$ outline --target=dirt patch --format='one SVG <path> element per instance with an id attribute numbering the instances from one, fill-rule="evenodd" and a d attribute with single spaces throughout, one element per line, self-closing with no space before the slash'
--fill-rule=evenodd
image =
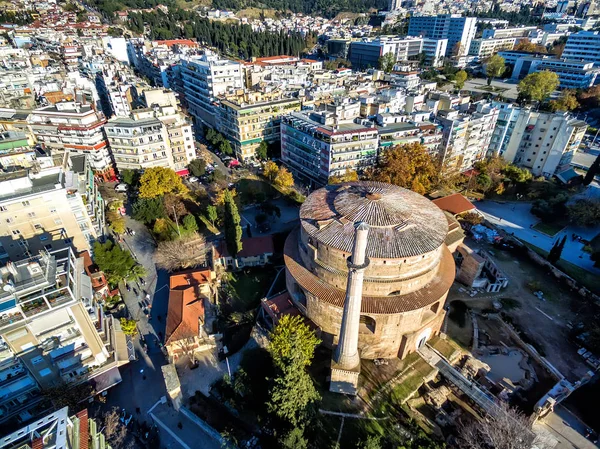
<path id="1" fill-rule="evenodd" d="M 583 299 L 577 294 L 564 287 L 542 268 L 523 258 L 516 259 L 512 253 L 504 252 L 488 244 L 468 241 L 470 247 L 487 252 L 509 279 L 509 285 L 499 293 L 480 293 L 473 297 L 466 291 L 455 286 L 450 290 L 449 301 L 458 300 L 464 301 L 469 307 L 478 312 L 493 310 L 494 301 L 502 303 L 502 298 L 510 298 L 518 303 L 518 308 L 512 301 L 503 310 L 506 316 L 545 357 L 553 365 L 566 377 L 573 382 L 579 379 L 589 370 L 577 352 L 578 347 L 569 340 L 569 324 L 581 322 L 586 312 L 580 305 Z M 448 321 L 448 334 L 462 344 L 466 341 L 466 332 L 457 326 L 451 326 L 452 320 Z M 544 292 L 545 301 L 534 296 L 532 286 L 539 286 Z M 486 329 L 489 333 L 495 331 Z"/>

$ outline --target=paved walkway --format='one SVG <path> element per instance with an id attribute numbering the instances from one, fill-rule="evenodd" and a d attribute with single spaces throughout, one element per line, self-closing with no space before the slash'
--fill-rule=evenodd
<path id="1" fill-rule="evenodd" d="M 598 446 L 585 438 L 586 425 L 567 409 L 560 405 L 555 408 L 554 412 L 549 414 L 536 424 L 548 431 L 557 440 L 556 449 L 596 449 Z"/>
<path id="2" fill-rule="evenodd" d="M 481 201 L 476 204 L 479 211 L 483 213 L 487 220 L 509 233 L 514 233 L 515 237 L 549 252 L 555 241 L 567 234 L 567 241 L 564 249 L 561 258 L 590 272 L 600 274 L 600 269 L 593 266 L 594 262 L 590 259 L 590 255 L 583 251 L 583 244 L 572 240 L 571 235 L 574 233 L 589 241 L 600 231 L 600 227 L 588 228 L 569 226 L 553 237 L 544 234 L 531 227 L 541 220 L 530 213 L 531 203 L 502 203 L 491 201 Z"/>
<path id="3" fill-rule="evenodd" d="M 161 429 L 161 448 L 172 449 L 220 449 L 221 445 L 196 424 L 182 413 L 176 412 L 173 408 L 166 405 L 160 405 L 152 411 L 151 416 L 154 421 Z M 179 423 L 181 423 L 181 428 L 178 427 Z"/>

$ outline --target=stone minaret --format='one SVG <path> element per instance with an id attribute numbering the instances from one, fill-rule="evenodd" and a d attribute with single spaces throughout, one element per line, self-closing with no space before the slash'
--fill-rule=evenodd
<path id="1" fill-rule="evenodd" d="M 364 272 L 369 263 L 366 253 L 367 239 L 369 231 L 369 225 L 362 222 L 356 225 L 354 246 L 351 257 L 348 261 L 348 278 L 341 326 L 338 343 L 333 355 L 330 391 L 349 394 L 356 394 L 360 364 L 360 356 L 358 352 L 358 343 Z"/>

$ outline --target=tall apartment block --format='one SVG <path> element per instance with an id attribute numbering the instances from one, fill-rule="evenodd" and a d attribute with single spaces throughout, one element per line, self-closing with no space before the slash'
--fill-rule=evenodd
<path id="1" fill-rule="evenodd" d="M 227 96 L 219 101 L 217 129 L 230 140 L 236 153 L 236 158 L 247 162 L 255 159 L 255 151 L 263 140 L 269 143 L 279 142 L 281 134 L 280 130 L 281 116 L 294 111 L 301 111 L 301 100 L 282 97 L 281 92 L 268 93 L 258 92 L 244 92 L 237 95 Z"/>
<path id="2" fill-rule="evenodd" d="M 409 20 L 408 36 L 420 36 L 432 39 L 448 39 L 446 54 L 446 58 L 452 56 L 456 48 L 461 47 L 458 56 L 465 56 L 469 50 L 472 41 L 475 37 L 477 19 L 474 17 L 463 17 L 457 14 L 424 15 L 418 14 L 412 14 Z"/>
<path id="3" fill-rule="evenodd" d="M 28 119 L 31 129 L 39 143 L 50 152 L 78 154 L 85 154 L 89 156 L 89 162 L 96 175 L 106 180 L 114 178 L 114 171 L 107 140 L 102 129 L 107 120 L 102 113 L 95 111 L 90 105 L 83 105 L 73 102 L 66 101 L 32 111 Z"/>
<path id="4" fill-rule="evenodd" d="M 462 172 L 471 168 L 473 164 L 486 156 L 499 113 L 498 109 L 489 104 L 481 102 L 472 104 L 469 113 L 462 113 L 456 110 L 444 110 L 438 112 L 437 119 L 443 127 L 443 135 L 440 149 L 439 158 L 443 168 L 446 172 Z"/>
<path id="5" fill-rule="evenodd" d="M 514 126 L 510 137 L 507 141 L 502 157 L 506 160 L 524 168 L 529 169 L 534 176 L 541 176 L 550 177 L 568 169 L 574 154 L 578 150 L 587 129 L 587 124 L 583 121 L 573 118 L 566 113 L 558 113 L 538 112 L 523 108 L 514 122 Z"/>
<path id="6" fill-rule="evenodd" d="M 512 50 L 514 47 L 516 42 L 516 38 L 508 37 L 504 38 L 472 39 L 468 53 L 471 56 L 476 56 L 480 61 L 490 57 L 499 51 L 504 50 Z"/>
<path id="7" fill-rule="evenodd" d="M 562 54 L 562 58 L 574 60 L 581 60 L 594 63 L 596 65 L 600 65 L 600 33 L 588 31 L 581 31 L 570 35 L 569 36 Z"/>
<path id="8" fill-rule="evenodd" d="M 3 394 L 0 398 L 0 423 L 10 422 L 14 424 L 27 421 L 48 409 L 50 405 L 42 394 L 45 389 L 92 382 L 98 393 L 120 381 L 118 367 L 127 363 L 130 358 L 126 343 L 126 338 L 119 325 L 110 315 L 105 316 L 102 307 L 95 300 L 90 279 L 84 272 L 83 259 L 76 257 L 70 248 L 56 251 L 42 251 L 34 256 L 8 263 L 0 269 L 0 380 Z"/>
<path id="9" fill-rule="evenodd" d="M 116 166 L 120 170 L 128 169 L 139 170 L 158 166 L 170 168 L 181 174 L 187 174 L 187 165 L 195 157 L 195 153 L 192 127 L 185 116 L 172 106 L 155 106 L 147 108 L 134 110 L 129 117 L 115 117 L 109 120 L 105 128 L 107 136 L 110 142 Z"/>
<path id="10" fill-rule="evenodd" d="M 71 157 L 65 166 L 54 167 L 37 170 L 32 169 L 22 170 L 0 176 L 0 261 L 13 260 L 29 256 L 43 250 L 50 251 L 72 246 L 79 251 L 91 250 L 92 244 L 99 236 L 104 234 L 104 202 L 96 187 L 92 170 L 86 162 L 86 156 L 77 155 Z"/>
<path id="11" fill-rule="evenodd" d="M 222 58 L 218 55 L 207 50 L 204 55 L 184 57 L 181 60 L 181 68 L 180 73 L 182 78 L 183 94 L 188 107 L 188 111 L 194 119 L 195 131 L 200 133 L 204 124 L 214 127 L 216 126 L 216 109 L 215 104 L 218 96 L 233 92 L 244 87 L 244 78 L 242 64 L 234 61 Z"/>
<path id="12" fill-rule="evenodd" d="M 111 446 L 106 443 L 106 439 L 102 431 L 103 430 L 94 419 L 90 418 L 86 409 L 81 411 L 74 415 L 70 416 L 67 407 L 58 410 L 41 417 L 34 422 L 9 434 L 0 437 L 0 449 L 78 449 L 90 447 L 98 449 L 111 449 Z"/>
<path id="13" fill-rule="evenodd" d="M 421 53 L 424 53 L 427 58 L 430 65 L 436 67 L 441 65 L 447 49 L 447 39 L 433 39 L 417 37 L 380 36 L 374 39 L 363 39 L 359 41 L 353 41 L 350 43 L 349 58 L 354 68 L 361 69 L 361 68 L 378 67 L 379 58 L 385 54 L 392 53 L 395 57 L 397 61 L 417 60 Z"/>
<path id="14" fill-rule="evenodd" d="M 281 155 L 283 163 L 297 176 L 314 185 L 326 185 L 330 176 L 345 174 L 347 169 L 361 172 L 366 168 L 371 166 L 376 162 L 378 147 L 378 134 L 375 128 L 351 122 L 342 123 L 336 120 L 334 113 L 327 111 L 309 113 L 297 112 L 282 117 L 281 128 Z"/>

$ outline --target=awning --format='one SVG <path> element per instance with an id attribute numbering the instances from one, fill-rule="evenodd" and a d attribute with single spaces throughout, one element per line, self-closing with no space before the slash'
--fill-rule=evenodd
<path id="1" fill-rule="evenodd" d="M 184 170 L 180 170 L 175 173 L 180 176 L 185 176 L 189 175 L 189 170 L 187 169 L 182 169 Z"/>
<path id="2" fill-rule="evenodd" d="M 96 395 L 104 391 L 105 391 L 121 382 L 122 380 L 118 367 L 114 367 L 105 372 L 104 372 L 93 378 L 89 382 L 93 387 Z"/>

